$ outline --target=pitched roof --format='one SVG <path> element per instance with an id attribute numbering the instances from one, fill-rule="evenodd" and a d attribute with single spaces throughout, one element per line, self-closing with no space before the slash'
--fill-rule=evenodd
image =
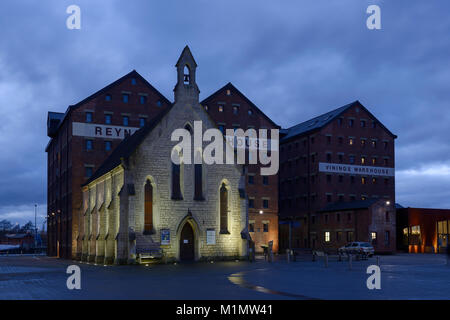
<path id="1" fill-rule="evenodd" d="M 172 108 L 174 104 L 170 104 L 170 106 L 161 111 L 158 116 L 157 116 L 150 121 L 143 127 L 138 130 L 133 134 L 125 138 L 113 151 L 110 155 L 86 182 L 81 186 L 85 186 L 100 177 L 112 170 L 118 166 L 122 163 L 122 159 L 128 159 L 131 155 L 142 142 L 145 138 L 157 125 Z"/>
<path id="2" fill-rule="evenodd" d="M 371 199 L 355 201 L 347 202 L 336 202 L 328 205 L 321 210 L 317 211 L 320 212 L 328 212 L 337 211 L 354 210 L 367 209 L 375 203 L 381 199 L 375 198 L 369 198 Z"/>
<path id="3" fill-rule="evenodd" d="M 220 92 L 228 89 L 234 91 L 247 103 L 254 109 L 259 113 L 274 126 L 278 128 L 280 128 L 280 126 L 278 125 L 271 119 L 261 110 L 249 99 L 241 92 L 230 82 L 206 98 L 202 101 L 199 103 L 202 105 L 208 104 L 211 99 L 212 99 Z"/>
<path id="4" fill-rule="evenodd" d="M 142 76 L 135 70 L 133 70 L 120 78 L 94 93 L 84 99 L 73 105 L 69 105 L 65 113 L 49 112 L 49 117 L 51 113 L 52 114 L 63 114 L 64 116 L 60 119 L 59 126 L 64 122 L 70 112 L 89 101 L 107 92 L 112 88 L 121 83 L 125 80 L 132 77 L 139 79 L 146 85 L 151 89 L 166 103 L 170 105 L 172 104 L 165 96 L 154 87 Z"/>
<path id="5" fill-rule="evenodd" d="M 179 57 L 175 66 L 178 67 L 180 63 L 183 59 L 184 57 L 192 59 L 193 63 L 194 63 L 194 67 L 197 67 L 197 64 L 193 56 L 191 50 L 190 52 L 190 48 L 186 45 Z"/>
<path id="6" fill-rule="evenodd" d="M 372 118 L 376 119 L 379 124 L 383 128 L 391 135 L 395 138 L 398 137 L 395 135 L 382 124 L 374 115 L 357 100 L 355 101 L 333 110 L 301 123 L 300 123 L 282 131 L 285 135 L 285 136 L 281 138 L 282 142 L 286 141 L 294 137 L 321 129 L 337 118 L 343 113 L 352 107 L 357 106 L 367 112 Z"/>

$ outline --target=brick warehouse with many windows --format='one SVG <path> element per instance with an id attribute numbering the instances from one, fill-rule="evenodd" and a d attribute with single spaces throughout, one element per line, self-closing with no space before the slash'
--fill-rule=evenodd
<path id="1" fill-rule="evenodd" d="M 324 216 L 333 217 L 338 214 L 324 214 L 324 209 L 335 203 L 346 203 L 348 208 L 338 207 L 345 212 L 355 215 L 370 211 L 369 205 L 354 209 L 350 203 L 357 201 L 383 200 L 389 215 L 396 215 L 392 206 L 395 202 L 394 155 L 394 141 L 396 137 L 360 103 L 357 101 L 287 129 L 280 130 L 280 170 L 277 176 L 260 176 L 259 165 L 249 165 L 246 178 L 246 192 L 248 196 L 249 218 L 248 229 L 258 252 L 270 241 L 274 241 L 274 250 L 296 247 L 335 247 L 342 242 L 337 241 L 339 232 L 345 232 L 352 236 L 350 240 L 359 240 L 352 224 L 341 225 L 335 221 L 332 232 L 326 228 Z M 132 134 L 167 108 L 173 106 L 171 102 L 134 70 L 123 77 L 78 103 L 69 107 L 65 113 L 49 112 L 47 124 L 50 141 L 47 146 L 48 162 L 48 255 L 66 258 L 76 258 L 76 244 L 79 239 L 78 223 L 75 212 L 82 207 L 81 187 L 95 172 L 126 135 Z M 229 83 L 199 103 L 221 130 L 234 128 L 251 129 L 269 129 L 280 128 L 230 82 Z M 383 221 L 377 234 L 385 236 L 391 227 Z M 395 231 L 391 235 L 390 243 L 395 243 Z M 330 233 L 326 239 L 325 232 Z"/>
<path id="2" fill-rule="evenodd" d="M 389 222 L 394 224 L 386 227 L 390 237 L 388 250 L 393 252 L 395 240 L 395 210 L 394 143 L 396 136 L 392 133 L 372 114 L 360 103 L 356 101 L 349 104 L 284 130 L 280 133 L 280 169 L 279 174 L 280 206 L 280 248 L 321 248 L 338 247 L 345 241 L 368 241 L 368 231 L 356 237 L 356 228 L 353 222 L 349 227 L 344 220 L 336 221 L 335 232 L 329 233 L 327 239 L 324 229 L 330 221 L 326 221 L 330 215 L 320 211 L 334 203 L 347 203 L 349 208 L 340 208 L 356 216 L 360 211 L 354 209 L 350 203 L 361 200 L 383 199 L 387 208 L 383 211 L 388 211 L 392 217 Z M 337 232 L 344 232 L 350 236 L 347 240 L 337 239 Z"/>
<path id="3" fill-rule="evenodd" d="M 133 71 L 78 103 L 69 107 L 65 113 L 48 112 L 47 129 L 50 140 L 46 148 L 48 159 L 47 213 L 48 219 L 48 255 L 66 258 L 77 258 L 76 246 L 79 236 L 78 224 L 76 212 L 82 207 L 81 185 L 85 183 L 108 157 L 124 137 L 133 133 L 153 119 L 163 110 L 173 104 L 166 98 L 136 71 Z M 272 240 L 274 251 L 278 249 L 278 183 L 277 176 L 263 177 L 259 174 L 259 165 L 249 165 L 246 187 L 249 200 L 249 229 L 257 251 L 262 251 L 262 246 Z M 245 130 L 249 128 L 260 129 L 280 128 L 235 87 L 230 83 L 202 101 L 201 104 L 221 130 L 238 126 Z"/>
<path id="4" fill-rule="evenodd" d="M 126 135 L 131 134 L 157 115 L 161 110 L 169 107 L 172 103 L 135 71 L 133 71 L 78 103 L 68 107 L 66 113 L 48 112 L 47 133 L 51 139 L 46 148 L 48 159 L 47 213 L 48 219 L 48 255 L 69 258 L 75 257 L 76 242 L 78 235 L 78 224 L 76 212 L 81 208 L 82 200 L 81 186 L 103 162 Z"/>

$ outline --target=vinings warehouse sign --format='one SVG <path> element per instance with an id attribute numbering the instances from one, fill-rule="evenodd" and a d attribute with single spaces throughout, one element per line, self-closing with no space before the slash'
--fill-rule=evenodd
<path id="1" fill-rule="evenodd" d="M 131 135 L 135 132 L 141 128 L 134 127 L 112 126 L 96 124 L 91 124 L 75 122 L 72 125 L 72 132 L 73 136 L 77 136 L 97 138 L 122 139 L 126 136 Z"/>
<path id="2" fill-rule="evenodd" d="M 336 173 L 347 174 L 366 175 L 379 176 L 395 176 L 395 168 L 380 167 L 364 166 L 350 165 L 330 163 L 319 163 L 319 171 L 322 172 Z"/>

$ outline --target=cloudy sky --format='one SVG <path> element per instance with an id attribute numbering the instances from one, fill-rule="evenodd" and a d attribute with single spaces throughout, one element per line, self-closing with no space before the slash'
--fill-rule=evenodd
<path id="1" fill-rule="evenodd" d="M 197 79 L 203 98 L 230 81 L 282 127 L 288 127 L 312 117 L 358 99 L 376 115 L 398 137 L 396 144 L 397 201 L 404 206 L 450 208 L 450 18 L 450 4 L 449 0 L 415 1 L 341 0 L 289 0 L 277 1 L 255 0 L 125 1 L 1 0 L 0 5 L 0 164 L 0 218 L 22 224 L 34 218 L 34 204 L 38 203 L 39 227 L 46 212 L 46 155 L 44 149 L 49 140 L 46 134 L 46 119 L 48 110 L 64 112 L 69 104 L 74 104 L 135 68 L 140 73 L 171 100 L 176 77 L 174 65 L 183 47 L 189 45 L 199 65 Z M 81 9 L 81 30 L 66 29 L 67 7 L 76 3 Z M 381 9 L 381 30 L 367 30 L 367 6 L 377 4 Z"/>

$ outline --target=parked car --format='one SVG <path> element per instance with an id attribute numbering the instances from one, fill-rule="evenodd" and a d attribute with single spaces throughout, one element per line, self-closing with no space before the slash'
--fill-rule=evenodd
<path id="1" fill-rule="evenodd" d="M 338 249 L 341 254 L 365 254 L 371 257 L 374 255 L 374 249 L 372 245 L 370 243 L 366 242 L 351 242 Z"/>

